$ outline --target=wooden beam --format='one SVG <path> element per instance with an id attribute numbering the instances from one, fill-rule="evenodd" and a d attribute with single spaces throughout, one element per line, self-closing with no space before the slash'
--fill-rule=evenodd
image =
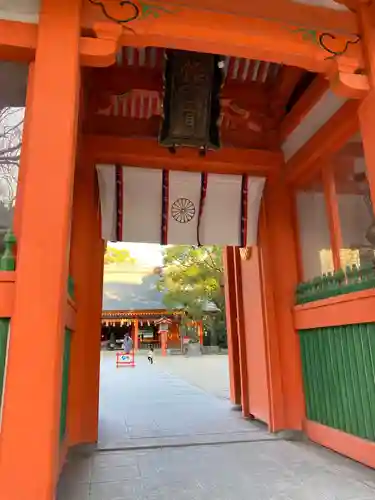
<path id="1" fill-rule="evenodd" d="M 300 185 L 315 176 L 324 166 L 324 160 L 340 150 L 339 149 L 358 131 L 359 127 L 357 112 L 360 102 L 352 100 L 345 103 L 295 154 L 286 164 L 285 173 L 287 182 L 294 185 Z"/>
<path id="2" fill-rule="evenodd" d="M 124 30 L 121 41 L 123 45 L 140 47 L 153 46 L 220 54 L 278 63 L 299 67 L 318 72 L 328 72 L 338 63 L 343 67 L 356 69 L 362 67 L 362 47 L 360 42 L 348 45 L 347 41 L 356 40 L 355 29 L 344 34 L 337 25 L 336 31 L 328 29 L 329 33 L 335 35 L 330 48 L 338 51 L 347 46 L 345 53 L 333 59 L 328 57 L 330 53 L 325 50 L 319 42 L 320 36 L 327 32 L 327 26 L 316 27 L 316 8 L 309 8 L 311 18 L 307 25 L 291 22 L 287 17 L 289 10 L 286 11 L 280 20 L 269 19 L 269 12 L 263 16 L 253 14 L 245 15 L 232 9 L 232 13 L 214 8 L 206 9 L 202 6 L 156 1 L 147 6 L 147 12 L 141 4 L 141 17 L 127 24 L 128 30 Z M 85 1 L 84 8 L 84 17 L 85 27 L 90 28 L 97 21 L 104 21 L 105 17 L 100 6 Z M 134 15 L 134 10 L 131 6 L 131 2 L 126 6 L 121 2 L 112 2 L 109 10 L 112 18 L 121 19 Z M 288 9 L 302 8 L 301 4 L 293 6 L 292 2 L 288 2 Z M 331 22 L 339 13 L 333 10 L 329 17 Z M 157 20 L 152 14 L 157 13 Z M 351 15 L 350 20 L 356 19 Z"/>
<path id="3" fill-rule="evenodd" d="M 363 143 L 361 142 L 351 142 L 347 144 L 339 151 L 338 156 L 340 158 L 353 158 L 351 159 L 359 158 L 363 158 L 364 156 L 364 152 Z"/>
<path id="4" fill-rule="evenodd" d="M 337 271 L 341 268 L 340 251 L 343 246 L 340 217 L 339 210 L 333 164 L 326 164 L 328 165 L 323 169 L 322 176 L 326 211 L 330 235 L 330 241 L 333 258 L 334 270 Z"/>
<path id="5" fill-rule="evenodd" d="M 280 132 L 281 140 L 285 140 L 290 133 L 300 124 L 308 113 L 320 99 L 325 92 L 329 89 L 329 82 L 322 76 L 317 76 L 298 101 L 293 107 L 291 111 L 286 115 L 280 126 Z"/>
<path id="6" fill-rule="evenodd" d="M 31 62 L 35 59 L 35 53 L 37 45 L 38 31 L 38 25 L 36 24 L 5 20 L 0 20 L 0 60 L 8 61 Z M 117 41 L 111 38 L 89 37 L 80 36 L 80 62 L 82 66 L 104 67 L 109 66 L 115 63 L 118 46 Z M 107 31 L 116 31 L 117 27 L 115 24 L 115 29 L 110 29 Z"/>
<path id="7" fill-rule="evenodd" d="M 93 163 L 112 164 L 116 163 L 140 167 L 186 171 L 207 172 L 222 174 L 247 174 L 257 176 L 265 176 L 278 171 L 283 163 L 283 156 L 281 152 L 274 152 L 259 150 L 228 148 L 223 148 L 218 151 L 209 151 L 205 157 L 200 157 L 197 150 L 188 148 L 181 148 L 176 154 L 172 154 L 166 149 L 158 145 L 156 139 L 123 138 L 117 137 L 93 135 L 84 135 L 82 143 L 83 152 Z"/>
<path id="8" fill-rule="evenodd" d="M 194 11 L 197 21 L 202 14 L 208 16 L 222 14 L 235 20 L 241 18 L 245 21 L 250 18 L 261 19 L 269 19 L 272 12 L 272 18 L 286 25 L 292 24 L 310 31 L 316 30 L 347 35 L 357 32 L 357 21 L 354 12 L 336 10 L 322 7 L 316 7 L 288 0 L 269 0 L 265 2 L 250 2 L 246 0 L 239 0 L 231 3 L 226 0 L 189 0 L 188 5 L 189 10 Z M 144 7 L 140 3 L 141 19 L 142 23 L 150 19 L 156 27 L 160 27 L 159 21 L 160 17 L 171 17 L 175 19 L 177 15 L 182 17 L 186 12 L 187 3 L 180 0 L 153 0 Z M 86 27 L 90 27 L 93 22 L 103 19 L 100 7 L 93 5 L 89 2 L 84 2 L 83 17 L 83 22 Z M 111 4 L 120 3 L 109 0 L 103 0 L 111 16 L 116 16 L 121 9 L 122 19 L 135 12 L 131 8 L 127 10 L 123 7 L 120 9 Z M 133 28 L 135 23 L 129 25 Z M 210 22 L 206 26 L 210 26 Z"/>
<path id="9" fill-rule="evenodd" d="M 0 60 L 12 61 L 29 62 L 34 61 L 35 49 L 37 42 L 37 33 L 38 29 L 37 25 L 25 23 L 2 20 L 0 20 Z"/>

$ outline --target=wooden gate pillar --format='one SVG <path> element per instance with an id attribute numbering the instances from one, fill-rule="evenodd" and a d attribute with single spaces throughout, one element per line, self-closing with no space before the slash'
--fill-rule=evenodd
<path id="1" fill-rule="evenodd" d="M 363 100 L 360 105 L 358 114 L 363 145 L 366 164 L 366 170 L 370 191 L 373 209 L 375 214 L 375 144 L 374 140 L 375 112 L 375 23 L 374 19 L 375 11 L 375 5 L 371 2 L 359 2 L 357 12 L 363 40 L 365 60 L 367 73 L 371 84 L 371 90 Z"/>
<path id="2" fill-rule="evenodd" d="M 98 193 L 96 173 L 94 165 L 80 162 L 77 166 L 75 178 L 74 190 L 71 247 L 71 273 L 75 284 L 76 318 L 76 329 L 72 337 L 71 354 L 70 382 L 68 408 L 68 436 L 70 445 L 96 442 L 98 434 L 99 378 L 100 364 L 101 336 L 101 322 L 104 246 L 101 236 L 98 206 Z"/>
<path id="3" fill-rule="evenodd" d="M 79 0 L 66 0 L 60 3 L 53 0 L 42 0 L 38 32 L 34 71 L 32 100 L 27 111 L 30 115 L 25 146 L 27 169 L 22 194 L 22 216 L 19 222 L 20 239 L 18 243 L 16 289 L 10 336 L 0 438 L 0 496 L 7 500 L 18 500 L 27 496 L 28 500 L 50 500 L 54 498 L 59 458 L 59 433 L 64 332 L 68 274 L 68 246 L 75 161 L 78 97 L 80 78 L 79 46 L 81 5 Z"/>
<path id="4" fill-rule="evenodd" d="M 167 354 L 167 339 L 168 331 L 166 330 L 161 330 L 160 332 L 159 330 L 160 336 L 161 346 L 161 350 L 162 356 L 166 356 Z"/>
<path id="5" fill-rule="evenodd" d="M 135 319 L 133 324 L 134 328 L 134 350 L 137 351 L 138 351 L 139 347 L 139 320 L 137 319 Z"/>
<path id="6" fill-rule="evenodd" d="M 241 405 L 241 376 L 240 369 L 239 344 L 237 318 L 236 289 L 234 259 L 234 247 L 225 247 L 223 252 L 225 301 L 228 350 L 229 376 L 230 378 L 230 398 L 232 403 L 236 405 Z"/>
<path id="7" fill-rule="evenodd" d="M 295 303 L 295 290 L 298 280 L 297 265 L 296 234 L 293 213 L 293 193 L 289 190 L 282 179 L 274 177 L 267 181 L 264 193 L 260 216 L 259 240 L 265 332 L 266 356 L 268 367 L 268 384 L 270 415 L 270 431 L 277 431 L 287 429 L 301 431 L 304 417 L 304 406 L 302 382 L 302 372 L 298 337 L 294 328 L 293 313 L 293 307 Z"/>

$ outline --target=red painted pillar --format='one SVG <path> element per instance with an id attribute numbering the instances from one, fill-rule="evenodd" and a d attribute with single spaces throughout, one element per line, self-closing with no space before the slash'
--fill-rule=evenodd
<path id="1" fill-rule="evenodd" d="M 293 194 L 282 179 L 275 177 L 267 181 L 260 214 L 259 245 L 260 250 L 262 287 L 268 381 L 267 381 L 270 405 L 270 430 L 275 431 L 287 429 L 294 430 L 301 430 L 304 417 L 304 402 L 302 380 L 302 371 L 298 336 L 294 328 L 293 309 L 295 302 L 295 290 L 298 280 L 298 265 L 295 220 L 293 214 Z"/>
<path id="2" fill-rule="evenodd" d="M 201 320 L 197 322 L 197 326 L 198 332 L 199 342 L 202 347 L 203 343 L 203 323 Z"/>
<path id="3" fill-rule="evenodd" d="M 63 347 L 67 293 L 69 232 L 75 163 L 80 67 L 79 55 L 81 4 L 78 0 L 66 0 L 60 3 L 53 0 L 42 0 L 38 31 L 34 71 L 33 96 L 29 111 L 28 137 L 25 149 L 27 167 L 26 178 L 22 195 L 22 214 L 19 227 L 21 236 L 17 253 L 17 280 L 9 346 L 0 443 L 0 497 L 5 500 L 48 500 L 54 499 L 59 459 L 59 435 Z M 36 342 L 32 340 L 36 335 L 43 341 Z"/>
<path id="4" fill-rule="evenodd" d="M 241 389 L 241 397 L 242 413 L 244 417 L 250 417 L 249 388 L 248 379 L 247 358 L 246 333 L 244 319 L 242 283 L 242 278 L 241 259 L 239 249 L 238 247 L 234 247 L 233 254 L 234 263 L 235 287 L 236 313 L 238 338 L 239 354 L 239 365 L 241 381 L 240 387 Z"/>
<path id="5" fill-rule="evenodd" d="M 78 162 L 75 176 L 71 244 L 71 273 L 75 284 L 76 318 L 76 328 L 72 336 L 71 351 L 69 396 L 68 405 L 68 434 L 69 444 L 93 443 L 97 442 L 98 428 L 99 378 L 101 341 L 101 321 L 104 245 L 101 235 L 99 214 L 97 209 L 98 205 L 97 181 L 94 164 Z"/>
<path id="6" fill-rule="evenodd" d="M 226 317 L 228 352 L 229 375 L 230 381 L 230 398 L 232 403 L 236 405 L 241 405 L 241 380 L 239 354 L 239 342 L 238 335 L 237 312 L 235 280 L 234 257 L 234 247 L 225 247 L 223 252 L 224 274 L 225 305 L 226 309 Z"/>
<path id="7" fill-rule="evenodd" d="M 162 330 L 160 331 L 159 331 L 161 343 L 161 346 L 162 356 L 166 356 L 167 354 L 167 339 L 168 331 Z"/>
<path id="8" fill-rule="evenodd" d="M 133 324 L 134 326 L 134 349 L 136 352 L 139 348 L 139 320 L 137 319 L 135 319 Z"/>

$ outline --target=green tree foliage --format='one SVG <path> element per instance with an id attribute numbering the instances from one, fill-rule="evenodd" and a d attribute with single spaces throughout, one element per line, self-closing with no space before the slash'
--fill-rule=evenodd
<path id="1" fill-rule="evenodd" d="M 164 294 L 164 302 L 167 309 L 173 309 L 180 308 L 185 310 L 186 314 L 185 320 L 199 320 L 203 319 L 205 328 L 210 334 L 211 345 L 226 344 L 225 319 L 225 304 L 223 282 L 222 248 L 214 246 L 208 247 L 172 246 L 166 248 L 164 254 L 164 265 L 160 275 L 159 288 Z"/>
<path id="2" fill-rule="evenodd" d="M 107 246 L 105 251 L 104 262 L 105 265 L 110 264 L 120 264 L 129 263 L 133 264 L 135 261 L 135 259 L 131 257 L 129 250 L 125 249 L 119 249 L 111 246 Z"/>

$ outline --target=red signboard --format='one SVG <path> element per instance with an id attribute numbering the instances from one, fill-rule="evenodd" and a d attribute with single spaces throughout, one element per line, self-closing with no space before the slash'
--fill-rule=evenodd
<path id="1" fill-rule="evenodd" d="M 116 352 L 116 368 L 121 367 L 135 367 L 134 351 L 129 352 L 131 353 L 120 352 Z"/>

